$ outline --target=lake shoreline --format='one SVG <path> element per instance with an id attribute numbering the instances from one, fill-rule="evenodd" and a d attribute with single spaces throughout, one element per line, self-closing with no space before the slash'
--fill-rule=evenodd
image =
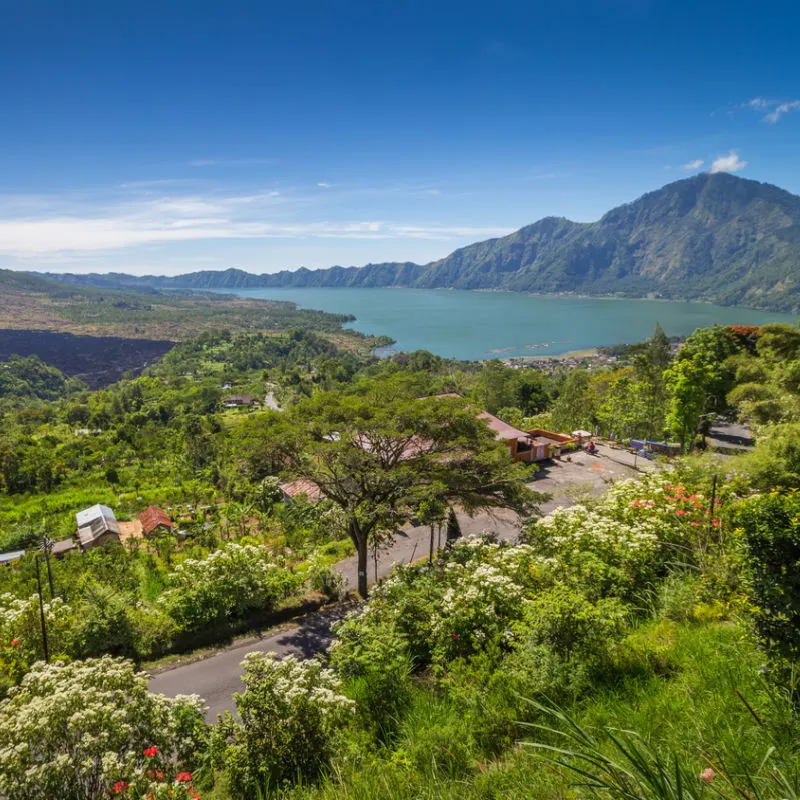
<path id="1" fill-rule="evenodd" d="M 235 294 L 245 297 L 290 301 L 302 308 L 356 316 L 345 328 L 365 334 L 381 334 L 396 342 L 387 354 L 427 350 L 444 358 L 474 361 L 525 357 L 539 359 L 565 355 L 592 348 L 635 343 L 650 337 L 658 322 L 669 336 L 684 337 L 697 328 L 716 324 L 763 324 L 769 322 L 798 322 L 790 313 L 717 305 L 703 301 L 679 301 L 656 298 L 631 299 L 614 296 L 605 297 L 453 289 L 351 288 L 338 287 L 334 289 L 296 288 L 238 290 Z"/>

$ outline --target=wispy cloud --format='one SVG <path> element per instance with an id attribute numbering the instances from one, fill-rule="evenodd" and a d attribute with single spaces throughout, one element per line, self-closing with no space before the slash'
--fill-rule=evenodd
<path id="1" fill-rule="evenodd" d="M 333 184 L 327 182 L 321 181 L 323 182 L 318 182 L 316 185 L 321 188 L 332 188 Z"/>
<path id="2" fill-rule="evenodd" d="M 771 124 L 775 124 L 785 115 L 791 112 L 800 110 L 800 100 L 781 100 L 762 97 L 755 97 L 741 105 L 744 107 L 760 112 L 768 111 L 762 118 L 762 121 Z"/>
<path id="3" fill-rule="evenodd" d="M 795 100 L 793 101 L 785 102 L 780 104 L 764 117 L 764 121 L 773 124 L 777 122 L 783 115 L 793 111 L 800 110 L 800 100 Z"/>
<path id="4" fill-rule="evenodd" d="M 710 171 L 713 174 L 727 172 L 727 173 L 740 171 L 747 166 L 748 162 L 741 159 L 735 151 L 731 151 L 726 155 L 717 157 L 712 163 Z"/>
<path id="5" fill-rule="evenodd" d="M 697 159 L 684 164 L 680 168 L 687 171 L 693 171 L 699 169 L 703 166 L 704 162 L 702 159 Z"/>
<path id="6" fill-rule="evenodd" d="M 508 234 L 512 229 L 486 227 L 419 225 L 375 219 L 342 219 L 309 218 L 303 198 L 284 195 L 273 190 L 247 194 L 175 194 L 144 198 L 132 189 L 111 202 L 105 194 L 76 203 L 74 196 L 30 196 L 26 203 L 18 196 L 0 196 L 0 254 L 20 261 L 72 259 L 76 254 L 97 255 L 110 251 L 169 243 L 211 240 L 304 239 L 410 239 L 455 240 Z"/>
<path id="7" fill-rule="evenodd" d="M 276 163 L 276 159 L 262 158 L 203 158 L 191 160 L 187 162 L 188 166 L 197 167 L 221 166 L 232 167 L 238 167 L 259 165 Z"/>

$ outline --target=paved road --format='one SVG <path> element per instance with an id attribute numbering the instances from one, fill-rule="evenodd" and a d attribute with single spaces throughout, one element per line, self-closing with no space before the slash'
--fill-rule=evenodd
<path id="1" fill-rule="evenodd" d="M 275 410 L 280 411 L 282 410 L 278 404 L 275 398 L 274 391 L 269 391 L 265 396 L 264 403 L 266 407 Z"/>
<path id="2" fill-rule="evenodd" d="M 730 422 L 720 419 L 715 422 L 707 439 L 710 446 L 721 450 L 744 451 L 752 449 L 755 443 L 752 433 L 748 425 L 734 422 Z"/>
<path id="3" fill-rule="evenodd" d="M 331 623 L 345 614 L 347 610 L 339 608 L 310 615 L 293 628 L 242 643 L 206 659 L 165 671 L 151 677 L 150 690 L 170 696 L 195 693 L 204 698 L 208 707 L 207 720 L 214 721 L 220 712 L 234 709 L 232 694 L 241 690 L 241 663 L 247 653 L 256 651 L 271 652 L 281 655 L 293 653 L 306 657 L 325 650 L 331 641 Z M 554 508 L 572 505 L 583 493 L 601 494 L 613 480 L 635 474 L 633 470 L 613 459 L 624 458 L 626 452 L 603 447 L 596 457 L 580 452 L 559 461 L 543 465 L 536 480 L 529 484 L 535 490 L 553 495 L 541 508 L 543 513 L 550 513 Z M 386 577 L 397 563 L 407 563 L 425 556 L 429 551 L 430 532 L 428 527 L 409 527 L 396 536 L 391 546 L 378 554 L 377 577 Z M 462 513 L 458 514 L 463 536 L 469 536 L 492 530 L 501 539 L 512 541 L 519 535 L 520 525 L 516 515 L 506 510 L 490 514 L 478 514 L 473 519 Z M 357 560 L 354 556 L 341 561 L 337 566 L 352 588 L 357 584 Z M 374 563 L 370 563 L 368 574 L 371 583 L 375 580 Z M 632 465 L 634 456 L 627 454 Z"/>

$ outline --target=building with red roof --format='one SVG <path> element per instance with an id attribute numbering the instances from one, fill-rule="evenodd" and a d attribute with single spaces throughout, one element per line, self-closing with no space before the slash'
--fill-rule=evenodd
<path id="1" fill-rule="evenodd" d="M 138 515 L 142 526 L 142 531 L 145 536 L 150 536 L 157 532 L 171 533 L 174 527 L 174 524 L 166 512 L 162 509 L 155 506 L 150 506 Z"/>

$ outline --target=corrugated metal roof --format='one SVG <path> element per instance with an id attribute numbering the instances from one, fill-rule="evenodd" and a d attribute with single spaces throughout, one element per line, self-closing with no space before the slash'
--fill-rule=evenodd
<path id="1" fill-rule="evenodd" d="M 115 514 L 108 506 L 97 504 L 76 514 L 77 525 L 80 529 L 90 524 L 95 520 L 103 516 L 108 520 L 116 520 Z"/>
<path id="2" fill-rule="evenodd" d="M 154 506 L 150 506 L 138 515 L 141 523 L 144 534 L 149 534 L 161 525 L 171 529 L 173 524 L 170 518 L 164 510 Z"/>

